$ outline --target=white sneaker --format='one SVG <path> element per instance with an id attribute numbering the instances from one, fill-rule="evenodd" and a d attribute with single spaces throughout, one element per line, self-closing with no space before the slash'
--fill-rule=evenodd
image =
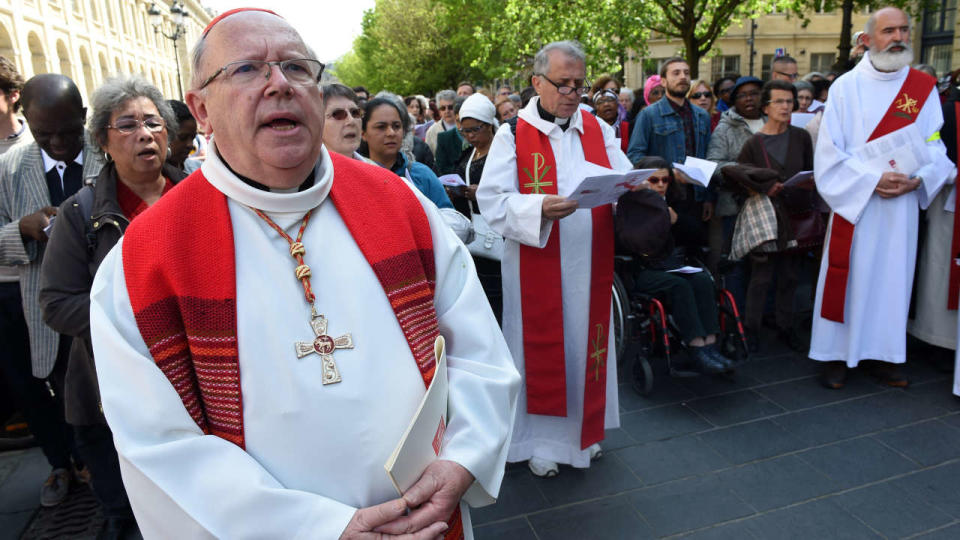
<path id="1" fill-rule="evenodd" d="M 603 456 L 603 451 L 598 442 L 588 447 L 588 449 L 591 461 L 595 461 Z"/>
<path id="2" fill-rule="evenodd" d="M 558 475 L 558 463 L 539 458 L 534 457 L 528 460 L 528 467 L 533 474 L 539 477 L 546 478 L 553 477 Z"/>

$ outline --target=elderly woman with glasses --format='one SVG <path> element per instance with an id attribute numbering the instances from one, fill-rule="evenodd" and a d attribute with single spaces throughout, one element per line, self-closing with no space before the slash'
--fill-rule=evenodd
<path id="1" fill-rule="evenodd" d="M 620 110 L 620 106 L 618 92 L 612 89 L 602 89 L 593 94 L 593 98 L 594 114 L 608 124 L 614 129 L 615 136 L 620 139 L 622 151 L 626 152 L 628 146 L 630 133 L 629 124 L 624 120 Z"/>
<path id="2" fill-rule="evenodd" d="M 775 213 L 776 228 L 773 239 L 753 247 L 748 256 L 751 270 L 746 292 L 745 321 L 751 350 L 756 351 L 768 290 L 776 275 L 775 317 L 780 339 L 793 348 L 799 349 L 804 346 L 795 329 L 793 303 L 804 253 L 819 246 L 823 241 L 822 233 L 817 239 L 816 231 L 826 232 L 817 205 L 812 178 L 800 186 L 784 187 L 784 182 L 800 172 L 813 170 L 813 147 L 810 136 L 805 130 L 791 125 L 791 114 L 798 108 L 797 91 L 794 85 L 785 80 L 772 80 L 763 85 L 760 102 L 766 120 L 762 128 L 745 142 L 737 160 L 739 166 L 725 167 L 723 173 L 730 186 L 746 199 L 741 213 L 761 202 Z M 748 229 L 753 220 L 738 220 L 734 241 L 735 245 L 742 228 Z"/>
<path id="3" fill-rule="evenodd" d="M 684 190 L 678 188 L 673 165 L 660 157 L 650 156 L 639 159 L 635 167 L 639 169 L 657 169 L 644 183 L 622 197 L 618 203 L 616 220 L 618 241 L 629 252 L 638 257 L 633 277 L 635 290 L 642 294 L 658 296 L 668 301 L 670 312 L 690 353 L 691 363 L 688 370 L 706 374 L 715 374 L 730 370 L 733 364 L 717 348 L 719 321 L 714 284 L 709 274 L 703 271 L 689 272 L 675 272 L 690 263 L 683 247 L 684 237 L 696 233 L 700 226 L 696 218 L 674 210 L 675 204 L 685 196 Z"/>
<path id="4" fill-rule="evenodd" d="M 62 203 L 48 244 L 42 267 L 40 300 L 45 322 L 57 332 L 73 337 L 64 385 L 66 419 L 74 428 L 78 451 L 91 472 L 93 489 L 107 519 L 105 531 L 115 534 L 134 527 L 133 516 L 122 484 L 116 450 L 99 404 L 99 392 L 90 337 L 89 298 L 94 277 L 102 261 L 122 236 L 130 222 L 169 191 L 185 174 L 178 168 L 166 162 L 168 147 L 178 128 L 173 111 L 158 90 L 141 77 L 108 79 L 92 96 L 93 110 L 89 125 L 91 142 L 103 151 L 107 161 L 93 185 L 88 185 Z"/>
<path id="5" fill-rule="evenodd" d="M 357 152 L 361 142 L 361 120 L 364 114 L 358 103 L 358 99 L 353 90 L 345 85 L 335 83 L 323 86 L 324 117 L 323 142 L 329 151 L 351 158 L 369 161 Z"/>

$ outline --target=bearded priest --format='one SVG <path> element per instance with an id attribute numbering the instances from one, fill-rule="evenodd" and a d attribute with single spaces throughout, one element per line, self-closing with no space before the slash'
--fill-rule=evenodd
<path id="1" fill-rule="evenodd" d="M 472 537 L 467 507 L 493 503 L 500 487 L 520 379 L 479 282 L 469 252 L 444 223 L 435 206 L 392 172 L 328 152 L 322 145 L 324 110 L 319 80 L 323 69 L 293 27 L 271 11 L 239 8 L 215 18 L 200 37 L 193 58 L 193 84 L 185 99 L 202 130 L 214 134 L 205 163 L 159 203 L 137 218 L 103 264 L 92 287 L 91 324 L 103 410 L 114 435 L 127 492 L 144 538 L 362 538 L 401 535 L 405 538 Z M 400 498 L 383 467 L 406 428 L 435 373 L 434 342 L 441 333 L 448 343 L 448 423 L 434 442 L 439 456 Z"/>
<path id="2" fill-rule="evenodd" d="M 854 70 L 838 78 L 832 85 L 820 129 L 814 163 L 816 185 L 821 196 L 833 210 L 817 287 L 810 357 L 824 363 L 823 382 L 829 388 L 843 387 L 847 370 L 862 362 L 883 384 L 902 388 L 909 383 L 896 366 L 906 361 L 906 327 L 916 258 L 919 209 L 927 208 L 955 172 L 939 136 L 943 119 L 934 78 L 911 68 L 910 21 L 905 12 L 889 6 L 871 14 L 862 37 L 869 50 Z M 903 156 L 897 148 L 917 148 Z M 865 147 L 876 139 L 878 144 Z"/>
<path id="3" fill-rule="evenodd" d="M 582 180 L 585 161 L 622 172 L 632 168 L 610 126 L 579 108 L 580 97 L 586 92 L 584 53 L 576 43 L 564 41 L 547 44 L 535 55 L 533 85 L 538 94 L 514 119 L 499 128 L 492 143 L 477 193 L 479 208 L 492 229 L 504 236 L 503 271 L 503 328 L 514 359 L 524 379 L 508 461 L 527 461 L 532 473 L 539 476 L 556 476 L 560 463 L 586 469 L 599 454 L 604 431 L 619 426 L 611 302 L 614 258 L 612 204 L 584 210 L 567 198 Z"/>

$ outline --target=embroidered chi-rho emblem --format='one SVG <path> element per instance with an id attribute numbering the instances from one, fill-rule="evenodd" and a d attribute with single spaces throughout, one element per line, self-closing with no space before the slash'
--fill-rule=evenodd
<path id="1" fill-rule="evenodd" d="M 524 167 L 523 170 L 530 182 L 524 184 L 523 188 L 530 188 L 532 193 L 536 194 L 540 194 L 544 193 L 542 187 L 554 185 L 552 181 L 543 181 L 550 169 L 550 166 L 545 164 L 545 156 L 541 153 L 531 153 L 534 163 L 534 171 L 532 175 L 528 168 Z"/>
<path id="2" fill-rule="evenodd" d="M 445 422 L 443 417 L 441 416 L 436 433 L 432 443 L 433 450 L 438 457 L 442 447 L 442 441 L 443 435 L 445 431 Z"/>
<path id="3" fill-rule="evenodd" d="M 918 104 L 918 100 L 910 97 L 905 91 L 894 103 L 896 110 L 893 114 L 912 120 L 914 116 L 920 112 L 920 108 Z"/>
<path id="4" fill-rule="evenodd" d="M 593 366 L 595 381 L 599 381 L 601 369 L 605 366 L 605 356 L 606 348 L 601 346 L 605 343 L 603 335 L 603 324 L 597 324 L 595 328 L 597 333 L 595 338 L 591 341 L 592 350 L 590 357 L 593 362 Z"/>

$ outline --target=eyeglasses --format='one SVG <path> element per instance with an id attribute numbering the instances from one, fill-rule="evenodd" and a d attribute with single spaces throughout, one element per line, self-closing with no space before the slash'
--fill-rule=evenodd
<path id="1" fill-rule="evenodd" d="M 568 95 L 575 92 L 578 96 L 582 96 L 589 90 L 590 86 L 575 86 L 561 85 L 553 81 L 544 75 L 539 73 L 540 78 L 541 77 L 556 87 L 558 93 L 562 95 Z M 586 81 L 580 81 L 580 85 L 584 85 Z"/>
<path id="2" fill-rule="evenodd" d="M 799 77 L 799 73 L 786 73 L 774 70 L 774 73 L 788 78 L 791 80 L 795 80 Z"/>
<path id="3" fill-rule="evenodd" d="M 348 115 L 353 117 L 355 119 L 362 119 L 363 115 L 364 115 L 362 110 L 358 108 L 352 108 L 348 110 L 346 109 L 338 108 L 327 114 L 327 118 L 333 118 L 334 120 L 341 121 L 347 119 Z"/>
<path id="4" fill-rule="evenodd" d="M 454 109 L 454 105 L 438 105 L 437 107 L 439 111 L 453 110 Z"/>
<path id="5" fill-rule="evenodd" d="M 480 132 L 488 126 L 476 126 L 471 128 L 463 128 L 459 129 L 460 134 L 464 136 L 471 135 Z"/>
<path id="6" fill-rule="evenodd" d="M 148 131 L 154 133 L 162 131 L 166 125 L 162 117 L 149 117 L 142 120 L 131 118 L 120 119 L 112 125 L 107 125 L 107 129 L 115 129 L 120 133 L 126 135 L 134 133 L 141 127 L 145 127 Z"/>
<path id="7" fill-rule="evenodd" d="M 793 99 L 779 99 L 775 100 L 770 100 L 769 104 L 778 106 L 785 105 L 792 107 L 795 102 Z"/>
<path id="8" fill-rule="evenodd" d="M 663 184 L 665 185 L 671 183 L 671 178 L 668 176 L 651 176 L 647 178 L 647 182 L 653 184 Z"/>
<path id="9" fill-rule="evenodd" d="M 707 92 L 696 92 L 691 94 L 690 97 L 692 99 L 708 98 L 712 98 L 713 97 L 713 93 L 709 91 L 705 91 Z"/>
<path id="10" fill-rule="evenodd" d="M 210 84 L 223 72 L 224 80 L 233 84 L 251 84 L 261 77 L 267 81 L 272 73 L 272 66 L 278 65 L 286 80 L 292 85 L 299 86 L 312 86 L 318 84 L 325 65 L 317 60 L 309 59 L 292 59 L 283 61 L 241 60 L 229 63 L 219 69 L 203 82 L 199 88 L 203 89 Z"/>

